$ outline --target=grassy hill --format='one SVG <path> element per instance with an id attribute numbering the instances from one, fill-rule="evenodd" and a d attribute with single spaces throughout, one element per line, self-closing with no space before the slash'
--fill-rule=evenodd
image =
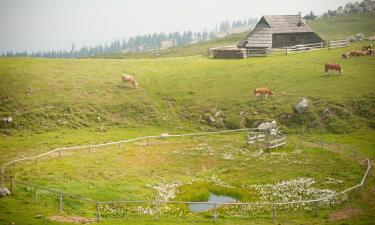
<path id="1" fill-rule="evenodd" d="M 122 59 L 154 58 L 156 52 L 160 55 L 157 57 L 178 57 L 198 55 L 207 55 L 207 49 L 212 47 L 221 46 L 236 45 L 238 41 L 242 39 L 247 33 L 235 33 L 237 34 L 232 34 L 225 37 L 210 41 L 194 44 L 175 47 L 165 49 L 156 51 L 143 52 L 135 53 L 137 52 L 131 53 L 122 53 L 110 55 L 97 56 L 93 58 L 101 58 Z"/>
<path id="2" fill-rule="evenodd" d="M 309 24 L 314 31 L 318 34 L 325 40 L 329 40 L 349 37 L 354 35 L 358 33 L 363 33 L 366 37 L 375 35 L 375 29 L 374 25 L 375 21 L 375 14 L 355 14 L 353 15 L 345 15 L 319 19 L 309 22 Z"/>
<path id="3" fill-rule="evenodd" d="M 349 49 L 338 49 L 330 51 L 326 50 L 288 56 L 273 56 L 265 58 L 251 58 L 243 60 L 213 60 L 201 57 L 188 57 L 156 59 L 126 60 L 105 60 L 85 59 L 77 60 L 23 59 L 5 58 L 0 60 L 1 90 L 1 99 L 0 116 L 14 116 L 13 128 L 20 130 L 26 129 L 51 131 L 61 128 L 78 128 L 98 126 L 117 126 L 128 127 L 144 125 L 153 125 L 172 126 L 192 123 L 194 127 L 207 124 L 207 117 L 221 111 L 221 118 L 208 126 L 219 128 L 237 128 L 241 126 L 254 126 L 262 120 L 278 118 L 286 128 L 294 129 L 302 124 L 303 120 L 315 120 L 304 123 L 307 127 L 341 133 L 351 132 L 357 127 L 372 126 L 373 105 L 365 106 L 360 102 L 373 103 L 374 98 L 373 94 L 375 66 L 371 57 L 353 58 L 346 60 L 340 58 L 341 53 Z M 302 97 L 309 97 L 314 106 L 308 118 L 294 113 L 292 107 Z M 253 98 L 251 91 L 258 86 L 268 86 L 276 92 L 276 97 L 267 101 L 258 101 Z M 345 76 L 324 75 L 323 66 L 325 62 L 335 62 L 343 64 L 345 71 Z M 140 88 L 135 90 L 122 88 L 120 77 L 122 73 L 134 74 L 140 84 Z M 336 117 L 331 121 L 325 121 L 321 113 L 327 107 L 334 111 Z M 359 43 L 349 48 L 360 48 L 364 43 Z M 33 88 L 33 94 L 27 95 L 29 88 Z M 245 113 L 245 117 L 240 117 L 241 112 Z"/>
<path id="4" fill-rule="evenodd" d="M 375 14 L 354 14 L 352 15 L 345 15 L 326 18 L 323 18 L 308 22 L 309 26 L 322 38 L 326 40 L 345 38 L 352 36 L 358 33 L 362 33 L 367 36 L 371 36 L 375 34 L 375 29 L 373 25 L 375 20 Z M 243 38 L 247 35 L 247 32 L 243 33 L 239 33 L 230 35 L 226 37 L 211 41 L 188 45 L 165 49 L 158 51 L 143 52 L 137 53 L 126 53 L 98 56 L 94 58 L 116 58 L 120 59 L 131 58 L 152 58 L 156 52 L 160 54 L 158 57 L 175 57 L 201 55 L 207 55 L 207 49 L 212 47 L 221 46 L 235 45 Z"/>
<path id="5" fill-rule="evenodd" d="M 12 124 L 1 123 L 0 150 L 0 163 L 22 156 L 32 155 L 56 147 L 111 141 L 146 135 L 159 134 L 163 132 L 174 133 L 204 130 L 229 129 L 244 127 L 253 127 L 266 120 L 276 119 L 284 132 L 291 135 L 291 140 L 297 140 L 293 134 L 299 133 L 301 127 L 312 136 L 356 146 L 369 156 L 374 158 L 375 96 L 375 70 L 374 57 L 341 58 L 341 54 L 351 49 L 360 49 L 363 45 L 375 42 L 356 43 L 345 49 L 324 50 L 288 55 L 274 55 L 264 58 L 251 58 L 240 60 L 213 60 L 202 56 L 209 46 L 232 44 L 240 40 L 240 34 L 215 41 L 165 50 L 161 58 L 150 58 L 148 54 L 114 56 L 140 59 L 56 59 L 0 58 L 0 118 L 13 117 Z M 31 206 L 25 195 L 0 199 L 0 223 L 8 224 L 15 220 L 19 224 L 56 224 L 35 217 L 41 213 L 47 215 L 53 214 L 57 210 Z M 310 215 L 296 215 L 298 224 L 310 223 L 319 224 L 365 224 L 374 219 L 373 187 L 375 182 L 372 177 L 363 199 L 354 202 L 350 201 L 345 207 L 357 207 L 361 209 L 361 215 L 337 221 L 327 219 L 332 211 L 323 211 L 321 215 L 314 218 Z M 83 190 L 80 184 L 89 185 L 93 176 L 90 171 L 99 176 L 104 175 L 94 169 L 85 167 L 77 174 L 72 166 L 85 166 L 85 159 L 77 158 L 67 164 L 59 163 L 63 171 L 56 170 L 63 177 L 70 172 L 70 176 L 85 180 L 75 186 L 76 190 Z M 300 167 L 288 172 L 287 176 L 317 175 L 334 176 L 339 174 L 331 163 L 324 169 L 319 162 L 325 161 L 316 149 L 306 149 L 307 154 L 313 153 L 317 160 L 306 173 Z M 137 167 L 138 158 L 146 165 L 157 157 L 162 164 L 161 155 L 175 163 L 176 168 L 183 167 L 185 160 L 173 160 L 174 148 L 162 155 L 158 149 L 154 155 L 132 153 L 124 157 L 134 157 L 133 168 Z M 242 171 L 234 162 L 228 170 L 212 170 L 223 174 L 225 178 L 241 181 L 235 172 L 241 171 L 258 179 L 263 179 L 258 173 L 252 174 L 252 167 Z M 266 85 L 275 92 L 275 98 L 267 101 L 254 99 L 252 89 Z M 345 72 L 343 76 L 324 74 L 324 62 L 334 62 L 342 64 Z M 121 73 L 133 74 L 141 86 L 137 89 L 122 88 Z M 321 36 L 327 38 L 344 35 L 347 31 L 332 31 L 321 24 L 323 20 L 311 25 L 321 32 Z M 304 114 L 296 113 L 292 108 L 303 97 L 309 98 L 311 105 L 309 112 Z M 107 177 L 124 172 L 124 160 L 116 157 L 112 159 L 119 167 L 104 172 Z M 49 179 L 41 184 L 49 184 L 53 166 L 41 161 L 41 174 Z M 336 167 L 343 171 L 343 176 L 353 180 L 352 170 L 347 169 L 348 161 Z M 272 164 L 259 167 L 260 174 L 279 172 Z M 132 221 L 107 221 L 102 224 L 131 224 Z M 256 222 L 261 224 L 269 220 L 269 212 Z M 101 160 L 116 156 L 110 150 Z M 368 34 L 373 31 L 366 25 L 361 32 Z M 293 215 L 287 215 L 282 222 L 287 224 Z M 148 173 L 136 178 L 144 182 Z M 335 17 L 324 21 L 343 19 L 347 17 Z M 374 18 L 368 14 L 360 18 Z M 56 195 L 49 200 L 56 203 Z M 22 173 L 23 177 L 28 178 L 28 173 Z M 61 180 L 56 180 L 60 189 Z M 342 22 L 341 29 L 347 29 Z M 198 167 L 192 162 L 190 167 Z M 148 220 L 139 223 L 149 224 Z M 350 33 L 356 33 L 353 27 Z M 91 158 L 94 163 L 98 158 Z M 148 167 L 150 173 L 155 171 Z M 106 161 L 110 166 L 112 161 Z"/>

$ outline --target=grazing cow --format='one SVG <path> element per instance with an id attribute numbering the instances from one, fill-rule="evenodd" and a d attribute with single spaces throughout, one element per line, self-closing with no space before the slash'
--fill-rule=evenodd
<path id="1" fill-rule="evenodd" d="M 364 51 L 362 51 L 353 50 L 349 52 L 350 56 L 356 56 L 356 57 L 360 56 L 364 56 L 368 53 Z"/>
<path id="2" fill-rule="evenodd" d="M 342 66 L 339 64 L 332 64 L 326 63 L 325 66 L 325 71 L 328 75 L 329 70 L 333 70 L 337 73 L 338 71 L 342 76 L 344 72 Z"/>
<path id="3" fill-rule="evenodd" d="M 349 52 L 347 53 L 342 54 L 342 58 L 345 58 L 343 59 L 348 58 L 349 58 L 350 53 Z"/>
<path id="4" fill-rule="evenodd" d="M 362 51 L 366 51 L 374 49 L 373 48 L 372 44 L 370 44 L 362 47 Z"/>
<path id="5" fill-rule="evenodd" d="M 367 54 L 367 55 L 372 56 L 374 56 L 374 50 L 373 49 L 369 49 L 367 52 L 366 50 Z"/>
<path id="6" fill-rule="evenodd" d="M 255 88 L 254 91 L 254 97 L 256 98 L 261 97 L 265 97 L 267 101 L 268 94 L 269 95 L 273 97 L 274 97 L 274 93 L 271 91 L 266 87 L 261 87 L 259 88 Z"/>
<path id="7" fill-rule="evenodd" d="M 130 84 L 130 87 L 135 88 L 139 87 L 138 86 L 138 84 L 134 77 L 131 75 L 123 74 L 122 77 L 122 82 L 123 82 L 125 87 L 129 87 Z"/>

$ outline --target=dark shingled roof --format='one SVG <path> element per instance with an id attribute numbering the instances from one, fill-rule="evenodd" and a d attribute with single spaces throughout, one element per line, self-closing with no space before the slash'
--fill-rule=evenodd
<path id="1" fill-rule="evenodd" d="M 272 47 L 272 34 L 283 33 L 309 33 L 313 32 L 309 26 L 303 21 L 299 15 L 275 15 L 273 16 L 263 16 L 256 26 L 238 45 L 238 47 Z"/>

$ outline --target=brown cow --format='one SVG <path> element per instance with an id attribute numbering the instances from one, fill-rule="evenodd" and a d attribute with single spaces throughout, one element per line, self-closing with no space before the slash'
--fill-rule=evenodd
<path id="1" fill-rule="evenodd" d="M 349 55 L 352 56 L 364 56 L 368 53 L 364 51 L 362 51 L 353 50 L 349 52 Z"/>
<path id="2" fill-rule="evenodd" d="M 138 86 L 138 84 L 134 77 L 131 75 L 123 74 L 122 77 L 122 82 L 124 83 L 124 87 L 129 87 L 130 84 L 130 87 L 135 88 L 139 87 Z"/>
<path id="3" fill-rule="evenodd" d="M 334 64 L 336 63 L 332 64 L 326 63 L 325 66 L 325 71 L 328 75 L 329 70 L 333 70 L 337 73 L 338 71 L 342 76 L 344 72 L 344 71 L 341 65 L 339 64 Z"/>
<path id="4" fill-rule="evenodd" d="M 265 97 L 266 99 L 266 101 L 269 95 L 273 97 L 274 97 L 274 93 L 271 91 L 270 91 L 268 87 L 261 87 L 259 88 L 255 88 L 254 91 L 254 97 L 256 98 L 261 97 Z"/>

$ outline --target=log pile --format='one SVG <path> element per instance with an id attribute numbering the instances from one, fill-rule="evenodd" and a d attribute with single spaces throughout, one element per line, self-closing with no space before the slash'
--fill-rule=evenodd
<path id="1" fill-rule="evenodd" d="M 208 51 L 210 56 L 215 59 L 239 59 L 246 58 L 247 56 L 246 51 L 247 50 L 235 47 L 234 47 L 230 46 L 232 47 L 222 47 L 210 48 Z"/>

